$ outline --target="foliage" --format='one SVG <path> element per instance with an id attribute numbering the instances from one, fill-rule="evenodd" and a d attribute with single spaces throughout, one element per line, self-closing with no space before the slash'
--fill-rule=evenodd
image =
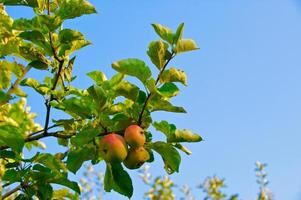
<path id="1" fill-rule="evenodd" d="M 150 165 L 145 165 L 140 171 L 139 175 L 145 185 L 150 188 L 145 192 L 144 199 L 153 200 L 172 200 L 176 199 L 187 200 L 194 200 L 199 199 L 210 200 L 239 200 L 238 194 L 228 196 L 223 190 L 226 188 L 225 179 L 222 179 L 217 176 L 208 177 L 203 181 L 201 185 L 197 187 L 202 189 L 204 195 L 200 195 L 197 199 L 193 193 L 193 189 L 186 184 L 181 186 L 176 183 L 168 176 L 158 176 L 154 178 L 150 172 Z M 81 181 L 85 189 L 83 194 L 84 199 L 94 199 L 95 195 L 99 199 L 103 199 L 106 195 L 99 188 L 93 189 L 95 185 L 99 185 L 103 184 L 103 174 L 94 170 L 93 166 L 89 165 L 91 166 L 87 166 L 85 171 L 83 174 L 85 181 Z M 272 200 L 273 196 L 271 190 L 266 186 L 268 185 L 267 174 L 265 171 L 266 164 L 262 164 L 257 161 L 256 163 L 255 174 L 257 178 L 257 182 L 260 186 L 258 195 L 257 195 L 256 199 L 261 200 Z M 177 196 L 176 193 L 178 188 L 181 193 L 181 197 Z"/>
<path id="2" fill-rule="evenodd" d="M 171 99 L 179 94 L 178 83 L 187 86 L 187 76 L 181 69 L 167 66 L 173 58 L 181 53 L 199 49 L 193 40 L 183 38 L 184 24 L 180 24 L 175 32 L 161 24 L 152 24 L 160 39 L 150 42 L 147 53 L 151 61 L 157 69 L 157 75 L 153 76 L 151 68 L 144 61 L 134 58 L 119 60 L 112 63 L 112 67 L 117 73 L 108 79 L 103 71 L 94 71 L 87 74 L 95 83 L 89 87 L 85 89 L 72 87 L 76 76 L 72 73 L 76 57 L 76 52 L 86 46 L 92 44 L 78 31 L 62 27 L 64 22 L 85 15 L 96 13 L 94 6 L 86 0 L 0 0 L 0 147 L 2 182 L 6 187 L 17 186 L 12 190 L 2 194 L 2 198 L 7 198 L 13 193 L 19 191 L 17 199 L 31 198 L 48 199 L 77 198 L 80 194 L 80 188 L 77 182 L 69 179 L 70 172 L 76 174 L 86 160 L 94 164 L 104 161 L 99 152 L 99 143 L 105 135 L 115 133 L 123 136 L 125 129 L 130 125 L 135 124 L 143 128 L 147 136 L 147 141 L 143 147 L 152 155 L 154 151 L 161 155 L 168 173 L 178 172 L 181 159 L 180 150 L 187 154 L 191 154 L 189 150 L 180 143 L 187 142 L 198 142 L 202 140 L 200 136 L 186 129 L 182 130 L 177 129 L 175 125 L 166 121 L 156 122 L 152 117 L 152 113 L 159 111 L 186 113 L 185 108 L 171 104 Z M 121 163 L 107 163 L 107 169 L 104 179 L 104 187 L 106 191 L 114 190 L 130 198 L 134 194 L 131 179 Z M 46 104 L 45 124 L 39 124 L 35 122 L 36 114 L 32 113 L 26 105 L 27 94 L 23 91 L 26 86 L 46 100 L 40 104 Z M 24 153 L 25 149 L 29 150 L 47 147 L 39 140 L 51 137 L 57 138 L 57 143 L 67 150 L 59 153 L 37 153 L 31 157 L 27 157 Z M 33 18 L 24 18 L 14 19 L 5 12 L 5 6 L 25 6 L 31 8 L 34 12 Z M 152 133 L 148 130 L 152 126 L 166 135 L 166 141 L 152 141 Z M 69 115 L 68 119 L 52 119 L 50 112 L 54 109 L 59 110 Z M 36 77 L 30 77 L 28 71 L 39 70 L 40 74 Z M 135 77 L 140 83 L 128 81 L 127 76 Z M 53 184 L 62 185 L 59 189 L 53 187 Z M 149 162 L 153 161 L 154 156 L 150 156 Z"/>
<path id="3" fill-rule="evenodd" d="M 260 187 L 259 189 L 260 191 L 258 195 L 258 200 L 271 200 L 273 199 L 273 195 L 271 191 L 268 187 L 269 182 L 267 178 L 267 173 L 265 170 L 267 164 L 263 164 L 258 161 L 255 163 L 256 167 L 255 170 L 257 179 L 257 183 L 258 183 Z"/>
<path id="4" fill-rule="evenodd" d="M 227 195 L 226 194 L 222 192 L 222 189 L 226 187 L 224 179 L 220 179 L 219 177 L 215 176 L 211 177 L 209 177 L 206 179 L 205 180 L 200 187 L 204 189 L 202 190 L 207 194 L 205 198 L 203 199 L 208 200 L 221 200 L 226 199 Z M 233 196 L 230 196 L 229 200 L 237 200 L 239 196 L 235 195 L 231 195 Z"/>

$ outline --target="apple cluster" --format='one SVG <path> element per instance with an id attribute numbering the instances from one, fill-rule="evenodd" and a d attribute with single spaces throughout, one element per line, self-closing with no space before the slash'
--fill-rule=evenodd
<path id="1" fill-rule="evenodd" d="M 124 165 L 129 169 L 136 169 L 141 167 L 150 157 L 148 151 L 144 147 L 146 139 L 143 129 L 137 125 L 131 125 L 126 128 L 124 133 L 124 137 L 115 133 L 111 133 L 103 137 L 101 141 L 99 146 L 100 154 L 105 161 L 109 163 L 119 162 L 123 162 Z"/>

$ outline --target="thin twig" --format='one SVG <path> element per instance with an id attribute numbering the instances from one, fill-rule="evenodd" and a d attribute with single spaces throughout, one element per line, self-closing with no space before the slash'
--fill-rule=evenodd
<path id="1" fill-rule="evenodd" d="M 55 132 L 49 132 L 46 136 L 42 131 L 42 133 L 38 135 L 34 135 L 25 139 L 25 143 L 35 141 L 44 138 L 49 137 L 53 137 L 65 139 L 68 139 L 76 135 L 76 132 L 72 133 L 67 135 L 62 133 L 62 131 L 57 131 Z M 105 131 L 98 134 L 98 136 L 104 136 L 113 133 L 123 136 L 124 134 L 124 130 L 117 130 L 115 131 Z M 4 150 L 10 148 L 10 147 L 6 145 L 4 146 L 0 146 L 0 150 Z"/>
<path id="2" fill-rule="evenodd" d="M 52 87 L 51 90 L 52 91 L 56 89 L 59 79 L 64 63 L 65 60 L 64 59 L 60 59 L 57 54 L 56 50 L 53 43 L 52 37 L 52 33 L 50 31 L 49 33 L 49 41 L 53 54 L 54 58 L 59 62 L 59 66 L 57 74 L 56 74 L 54 82 Z M 51 106 L 50 102 L 54 99 L 54 98 L 53 94 L 51 94 L 49 99 L 47 99 L 45 103 L 46 107 L 46 116 L 45 118 L 44 133 L 43 133 L 46 137 L 48 128 L 50 118 Z M 48 0 L 47 3 L 47 12 L 49 16 L 50 14 L 50 0 Z"/>
<path id="3" fill-rule="evenodd" d="M 152 92 L 149 92 L 143 106 L 138 119 L 138 125 L 140 126 L 142 124 L 142 120 L 144 112 L 150 99 L 153 94 Z M 165 64 L 160 71 L 158 76 L 155 82 L 155 85 L 156 87 L 159 82 L 163 73 L 170 61 L 174 58 L 175 54 L 173 51 L 170 57 L 166 62 Z"/>
<path id="4" fill-rule="evenodd" d="M 42 129 L 42 130 L 34 132 L 28 135 L 28 137 L 30 137 L 39 133 L 45 132 L 44 131 L 44 129 Z M 53 128 L 61 126 L 61 124 L 55 124 L 51 126 L 49 126 L 47 130 L 49 130 Z"/>
<path id="5" fill-rule="evenodd" d="M 22 188 L 22 185 L 21 184 L 19 185 L 13 189 L 2 195 L 2 199 L 6 199 L 7 198 L 14 193 L 18 191 Z"/>

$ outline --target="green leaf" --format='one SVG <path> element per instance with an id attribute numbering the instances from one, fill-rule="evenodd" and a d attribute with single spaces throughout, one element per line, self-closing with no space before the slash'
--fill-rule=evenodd
<path id="1" fill-rule="evenodd" d="M 150 100 L 148 106 L 151 112 L 158 111 L 163 111 L 179 113 L 186 113 L 186 110 L 182 107 L 172 105 L 168 100 L 166 100 L 160 96 L 158 95 L 154 95 Z"/>
<path id="2" fill-rule="evenodd" d="M 57 10 L 56 15 L 58 15 L 62 20 L 69 19 L 70 19 L 82 16 L 82 15 L 96 13 L 96 10 L 92 4 L 85 0 L 61 0 L 59 6 L 61 7 Z"/>
<path id="3" fill-rule="evenodd" d="M 32 43 L 26 43 L 26 46 L 19 46 L 18 56 L 30 62 L 35 61 L 37 60 L 46 64 L 46 63 L 50 63 L 49 62 L 42 51 L 41 53 L 40 50 L 35 47 Z M 32 67 L 41 68 L 45 68 L 45 65 L 41 65 L 44 67 L 34 66 Z"/>
<path id="4" fill-rule="evenodd" d="M 72 172 L 75 174 L 81 167 L 83 163 L 84 162 L 93 158 L 93 156 L 95 153 L 94 149 L 85 147 L 82 148 L 73 150 L 72 150 L 68 153 L 67 164 L 67 168 Z"/>
<path id="5" fill-rule="evenodd" d="M 76 135 L 76 136 L 71 138 L 71 143 L 76 146 L 80 147 L 86 144 L 87 144 L 93 140 L 96 136 L 100 134 L 100 131 L 97 129 L 87 129 L 83 130 L 77 134 Z"/>
<path id="6" fill-rule="evenodd" d="M 67 139 L 61 138 L 57 138 L 57 143 L 62 146 L 67 147 L 68 147 L 69 143 L 69 140 Z"/>
<path id="7" fill-rule="evenodd" d="M 30 62 L 28 65 L 32 67 L 40 70 L 44 70 L 48 69 L 48 65 L 45 63 L 39 60 L 35 60 L 35 61 Z"/>
<path id="8" fill-rule="evenodd" d="M 162 69 L 166 62 L 166 53 L 168 48 L 168 44 L 160 40 L 161 41 L 154 41 L 150 43 L 148 49 L 147 53 L 150 58 L 152 62 L 158 69 Z"/>
<path id="9" fill-rule="evenodd" d="M 46 51 L 48 55 L 53 55 L 51 47 L 49 43 L 47 42 L 46 41 L 43 35 L 40 31 L 34 30 L 32 31 L 25 31 L 19 34 L 19 37 L 26 40 L 30 41 L 37 45 L 41 47 Z"/>
<path id="10" fill-rule="evenodd" d="M 37 193 L 37 197 L 40 199 L 51 199 L 51 198 L 53 194 L 53 189 L 50 184 L 45 184 L 46 183 L 42 184 L 37 184 L 38 188 Z"/>
<path id="11" fill-rule="evenodd" d="M 66 199 L 66 198 L 71 200 L 75 200 L 79 199 L 78 195 L 76 194 L 74 194 L 69 190 L 65 188 L 61 188 L 63 189 L 55 190 L 53 193 L 53 195 L 52 199 Z"/>
<path id="12" fill-rule="evenodd" d="M 14 20 L 13 25 L 13 29 L 15 29 L 21 31 L 33 31 L 35 30 L 40 32 L 44 34 L 48 34 L 49 31 L 53 32 L 61 26 L 62 22 L 62 21 L 59 17 L 55 15 L 39 14 L 31 19 L 23 18 L 21 18 Z"/>
<path id="13" fill-rule="evenodd" d="M 24 72 L 25 68 L 23 65 L 16 62 L 10 62 L 6 60 L 1 60 L 0 63 L 0 70 L 2 70 L 8 72 L 8 73 L 11 72 L 18 78 L 22 76 Z"/>
<path id="14" fill-rule="evenodd" d="M 133 120 L 126 115 L 122 113 L 119 113 L 115 115 L 114 116 L 112 119 L 113 124 L 114 123 L 111 128 L 114 130 L 123 130 L 130 125 L 134 123 Z"/>
<path id="15" fill-rule="evenodd" d="M 62 43 L 69 43 L 76 40 L 83 40 L 85 39 L 82 33 L 79 32 L 75 30 L 68 29 L 64 29 L 59 32 L 58 38 L 61 44 Z"/>
<path id="16" fill-rule="evenodd" d="M 84 40 L 75 40 L 69 43 L 63 43 L 60 48 L 59 51 L 58 55 L 60 56 L 64 56 L 69 55 L 78 50 L 79 50 L 84 47 L 91 44 L 91 42 L 83 39 Z"/>
<path id="17" fill-rule="evenodd" d="M 172 30 L 167 27 L 164 26 L 160 24 L 152 24 L 153 27 L 156 32 L 160 37 L 161 38 L 166 41 L 170 44 L 173 44 L 173 34 Z"/>
<path id="18" fill-rule="evenodd" d="M 16 87 L 14 90 L 14 94 L 15 94 L 20 97 L 27 97 L 27 95 L 20 87 Z"/>
<path id="19" fill-rule="evenodd" d="M 104 73 L 100 71 L 93 71 L 86 74 L 92 79 L 93 80 L 94 80 L 97 85 L 101 85 L 103 82 L 107 80 L 107 79 Z"/>
<path id="20" fill-rule="evenodd" d="M 165 167 L 164 167 L 167 172 L 167 173 L 171 174 L 175 172 L 179 172 L 179 168 L 181 161 L 181 157 L 177 150 L 170 144 L 164 142 L 158 141 L 159 142 L 151 143 L 150 142 L 149 147 L 154 150 L 161 155 L 165 165 Z"/>
<path id="21" fill-rule="evenodd" d="M 56 178 L 49 181 L 52 183 L 58 184 L 69 188 L 78 193 L 78 194 L 82 193 L 80 191 L 80 189 L 77 183 L 78 182 L 71 181 L 64 177 L 59 177 L 61 178 Z"/>
<path id="22" fill-rule="evenodd" d="M 150 93 L 158 93 L 158 88 L 157 90 L 156 82 L 154 78 L 150 78 L 145 84 Z"/>
<path id="23" fill-rule="evenodd" d="M 68 55 L 75 51 L 80 49 L 90 44 L 91 44 L 91 42 L 86 40 L 85 39 L 82 33 L 79 32 L 74 30 L 68 29 L 64 29 L 59 32 L 58 39 L 61 45 L 59 51 L 59 56 Z"/>
<path id="24" fill-rule="evenodd" d="M 156 130 L 161 132 L 165 134 L 167 138 L 169 138 L 173 137 L 174 134 L 176 130 L 176 126 L 174 124 L 170 124 L 166 121 L 162 120 L 164 121 L 159 122 L 155 122 L 152 124 Z"/>
<path id="25" fill-rule="evenodd" d="M 38 21 L 40 26 L 43 31 L 44 34 L 48 34 L 49 31 L 54 32 L 56 31 L 56 29 L 60 28 L 62 24 L 62 21 L 58 16 L 54 15 L 41 14 L 36 16 L 37 20 Z M 35 18 L 32 19 L 35 20 Z M 35 28 L 37 28 L 36 26 Z"/>
<path id="26" fill-rule="evenodd" d="M 167 142 L 171 143 L 186 142 L 198 142 L 202 141 L 202 137 L 197 134 L 193 133 L 190 131 L 186 129 L 180 130 L 175 128 L 177 127 L 173 124 L 170 124 L 166 121 L 162 121 L 160 122 L 154 122 L 153 125 L 155 129 L 165 134 L 167 138 Z"/>
<path id="27" fill-rule="evenodd" d="M 42 84 L 41 84 L 36 80 L 32 78 L 27 78 L 23 80 L 22 80 L 20 84 L 22 86 L 27 86 L 32 88 L 39 93 L 43 95 L 45 95 L 50 89 L 46 85 Z"/>
<path id="28" fill-rule="evenodd" d="M 177 54 L 189 51 L 197 50 L 199 49 L 196 44 L 194 40 L 190 39 L 182 39 L 178 41 L 175 48 L 174 47 L 174 52 Z"/>
<path id="29" fill-rule="evenodd" d="M 160 81 L 161 83 L 174 82 L 179 82 L 186 86 L 187 86 L 187 78 L 185 72 L 172 67 L 172 68 L 169 69 L 164 71 L 161 76 Z"/>
<path id="30" fill-rule="evenodd" d="M 7 170 L 6 170 L 2 178 L 2 181 L 6 181 L 10 183 L 19 182 L 21 181 L 22 177 L 24 177 L 25 173 L 29 170 L 21 170 L 9 169 Z"/>
<path id="31" fill-rule="evenodd" d="M 19 37 L 25 40 L 27 40 L 35 43 L 40 42 L 45 42 L 45 39 L 42 33 L 39 31 L 33 30 L 35 31 L 25 31 L 19 34 Z"/>
<path id="32" fill-rule="evenodd" d="M 99 112 L 105 108 L 108 100 L 107 97 L 106 91 L 104 90 L 102 86 L 94 85 L 90 87 L 89 86 L 88 91 L 89 93 L 92 97 L 94 101 L 97 106 Z"/>
<path id="33" fill-rule="evenodd" d="M 1 90 L 0 91 L 0 102 L 1 102 L 7 98 L 6 93 Z M 1 85 L 1 84 L 0 83 L 0 85 Z"/>
<path id="34" fill-rule="evenodd" d="M 0 64 L 0 89 L 3 90 L 1 89 L 6 89 L 10 86 L 11 80 L 11 73 L 9 68 L 2 62 Z"/>
<path id="35" fill-rule="evenodd" d="M 6 145 L 12 148 L 18 152 L 21 152 L 23 148 L 25 142 L 24 139 L 24 135 L 20 132 L 19 128 L 13 126 L 7 125 L 1 125 L 0 128 L 0 145 L 2 146 Z"/>
<path id="36" fill-rule="evenodd" d="M 146 82 L 151 76 L 151 72 L 148 66 L 142 61 L 138 59 L 124 59 L 126 60 L 122 60 L 112 63 L 112 68 L 121 73 L 136 77 L 143 83 L 147 83 Z"/>
<path id="37" fill-rule="evenodd" d="M 124 79 L 125 75 L 121 73 L 118 73 L 116 74 L 110 79 L 106 81 L 104 81 L 104 83 L 102 85 L 103 89 L 108 90 L 112 90 L 112 88 L 114 88 L 116 86 Z"/>
<path id="38" fill-rule="evenodd" d="M 3 158 L 7 158 L 16 160 L 20 160 L 22 159 L 19 155 L 12 151 L 2 150 L 0 152 L 0 157 Z"/>
<path id="39" fill-rule="evenodd" d="M 174 137 L 169 138 L 168 141 L 169 142 L 198 142 L 202 141 L 202 137 L 197 134 L 193 133 L 189 130 L 186 129 L 180 130 L 177 129 L 175 132 Z"/>
<path id="40" fill-rule="evenodd" d="M 173 43 L 176 44 L 178 44 L 178 42 L 182 37 L 184 29 L 184 23 L 181 23 L 178 27 L 175 34 L 174 35 L 174 39 Z"/>
<path id="41" fill-rule="evenodd" d="M 1 4 L 2 3 L 5 5 L 10 5 L 8 6 L 13 5 L 25 6 L 34 7 L 32 8 L 38 7 L 38 1 L 36 0 L 1 0 Z"/>
<path id="42" fill-rule="evenodd" d="M 110 192 L 112 189 L 117 192 L 129 198 L 131 198 L 133 194 L 133 190 L 132 181 L 130 177 L 126 171 L 125 171 L 120 163 L 117 163 L 113 164 L 107 163 L 107 164 L 104 181 L 104 188 L 106 192 Z"/>
<path id="43" fill-rule="evenodd" d="M 180 143 L 176 143 L 174 146 L 178 149 L 182 151 L 188 155 L 191 155 L 192 153 L 190 150 L 181 144 Z"/>
<path id="44" fill-rule="evenodd" d="M 79 116 L 82 118 L 91 118 L 92 113 L 90 112 L 92 111 L 91 106 L 92 106 L 90 101 L 85 99 L 86 98 L 80 98 L 72 97 L 63 101 L 63 105 L 65 109 L 65 111 L 74 117 Z"/>
<path id="45" fill-rule="evenodd" d="M 131 101 L 136 101 L 136 100 L 138 97 L 139 92 L 140 88 L 135 85 L 127 81 L 124 80 L 118 84 L 114 89 L 115 95 L 118 96 L 123 96 L 127 98 L 133 100 Z"/>
<path id="46" fill-rule="evenodd" d="M 176 96 L 180 92 L 179 89 L 174 83 L 168 82 L 169 83 L 164 83 L 158 90 L 162 96 L 163 96 L 168 98 Z"/>
<path id="47" fill-rule="evenodd" d="M 35 160 L 36 163 L 38 163 L 42 164 L 52 170 L 54 173 L 59 175 L 60 174 L 63 172 L 67 172 L 65 171 L 67 170 L 65 166 L 62 162 L 62 161 L 57 158 L 54 156 L 48 153 L 40 153 Z"/>

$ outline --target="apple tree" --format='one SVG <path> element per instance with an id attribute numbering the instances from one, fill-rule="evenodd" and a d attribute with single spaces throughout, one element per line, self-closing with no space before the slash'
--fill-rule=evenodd
<path id="1" fill-rule="evenodd" d="M 177 129 L 176 125 L 166 121 L 157 121 L 152 117 L 152 113 L 162 111 L 177 113 L 186 113 L 185 108 L 174 105 L 169 101 L 180 93 L 177 84 L 187 85 L 187 78 L 183 70 L 169 66 L 170 61 L 180 54 L 199 49 L 192 39 L 183 39 L 184 24 L 180 24 L 175 31 L 159 24 L 152 24 L 154 30 L 158 36 L 157 40 L 150 42 L 146 53 L 157 72 L 153 75 L 149 66 L 144 61 L 133 58 L 118 60 L 112 63 L 112 69 L 116 71 L 115 75 L 108 79 L 103 71 L 93 71 L 87 73 L 93 83 L 89 88 L 77 88 L 72 85 L 77 76 L 72 73 L 74 64 L 77 59 L 75 52 L 91 44 L 79 30 L 63 28 L 64 22 L 85 15 L 96 13 L 95 7 L 86 0 L 0 0 L 0 156 L 0 176 L 3 190 L 2 199 L 8 198 L 13 194 L 19 199 L 50 199 L 75 198 L 81 193 L 77 182 L 69 178 L 70 173 L 76 173 L 87 160 L 94 165 L 100 162 L 106 162 L 106 170 L 104 180 L 104 189 L 108 192 L 113 190 L 129 198 L 133 195 L 132 182 L 127 170 L 140 168 L 145 162 L 154 162 L 154 153 L 158 153 L 164 161 L 164 167 L 168 175 L 178 171 L 181 160 L 180 150 L 187 154 L 192 153 L 181 143 L 186 142 L 198 142 L 202 140 L 200 136 L 186 129 Z M 38 124 L 35 120 L 37 116 L 28 109 L 25 87 L 43 97 L 45 106 L 44 124 Z M 66 151 L 59 153 L 46 153 L 39 151 L 33 156 L 27 156 L 24 150 L 30 151 L 44 147 L 43 141 L 50 137 L 57 138 L 57 145 L 64 147 Z M 5 10 L 6 6 L 23 6 L 31 8 L 34 14 L 31 18 L 22 18 L 14 19 Z M 154 141 L 150 127 L 167 136 L 165 141 Z M 53 118 L 51 114 L 56 109 L 66 113 L 70 118 Z M 39 71 L 39 77 L 30 77 L 28 71 Z M 138 81 L 132 81 L 126 77 L 134 77 Z M 54 184 L 63 186 L 58 189 Z"/>

